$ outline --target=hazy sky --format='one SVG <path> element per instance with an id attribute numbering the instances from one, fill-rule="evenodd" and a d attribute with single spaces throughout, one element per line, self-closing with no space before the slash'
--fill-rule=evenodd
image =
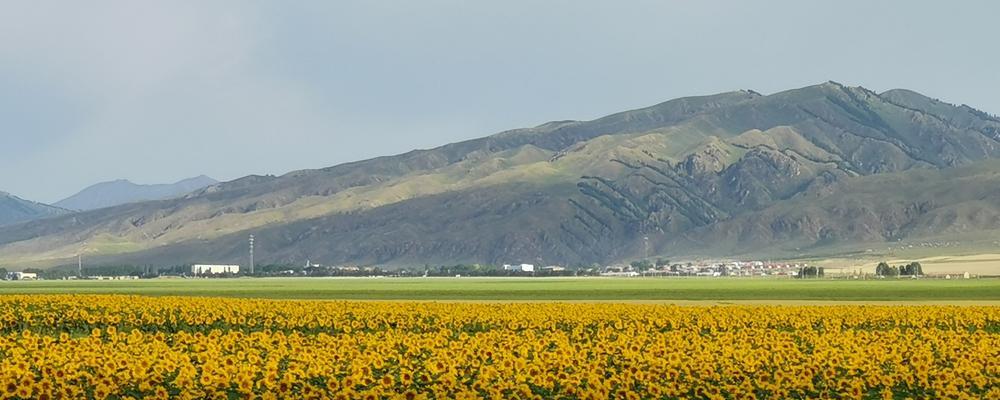
<path id="1" fill-rule="evenodd" d="M 588 119 L 677 97 L 743 89 L 767 93 L 833 80 L 879 91 L 903 86 L 953 103 L 965 103 L 992 113 L 1000 113 L 1000 32 L 996 26 L 1000 2 L 820 1 L 387 1 L 51 1 L 30 0 L 0 4 L 0 189 L 34 200 L 54 202 L 92 183 L 123 177 L 141 183 L 169 182 L 203 173 L 224 181 L 249 174 L 277 174 L 439 145 L 557 119 Z"/>

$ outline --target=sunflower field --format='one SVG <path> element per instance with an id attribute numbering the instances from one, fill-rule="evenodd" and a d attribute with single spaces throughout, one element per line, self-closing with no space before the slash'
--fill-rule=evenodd
<path id="1" fill-rule="evenodd" d="M 694 307 L 628 304 L 344 302 L 125 296 L 17 295 L 0 297 L 0 397 L 15 399 L 237 398 L 446 399 L 487 398 L 633 399 L 872 398 L 1000 398 L 1000 307 L 962 306 L 740 306 Z"/>

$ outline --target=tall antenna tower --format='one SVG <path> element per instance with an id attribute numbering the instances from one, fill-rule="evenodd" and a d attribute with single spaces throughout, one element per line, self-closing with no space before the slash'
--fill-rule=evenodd
<path id="1" fill-rule="evenodd" d="M 249 238 L 249 245 L 250 265 L 249 263 L 250 271 L 251 276 L 254 272 L 254 235 L 250 233 Z"/>
<path id="2" fill-rule="evenodd" d="M 78 252 L 78 278 L 83 278 L 84 276 L 82 266 L 82 255 L 87 249 L 87 244 L 85 241 Z"/>

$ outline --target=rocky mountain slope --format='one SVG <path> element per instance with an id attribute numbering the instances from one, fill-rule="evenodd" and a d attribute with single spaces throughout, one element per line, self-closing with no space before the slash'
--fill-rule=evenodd
<path id="1" fill-rule="evenodd" d="M 1000 202 L 988 189 L 1000 172 L 993 160 L 1000 157 L 1000 119 L 964 105 L 958 107 L 902 89 L 879 93 L 831 82 L 764 96 L 750 90 L 674 100 L 643 109 L 614 114 L 592 121 L 560 121 L 436 148 L 279 176 L 252 176 L 198 190 L 182 198 L 124 205 L 0 229 L 0 257 L 49 265 L 82 251 L 101 261 L 175 264 L 194 261 L 240 262 L 248 233 L 258 235 L 258 258 L 266 262 L 297 262 L 409 264 L 431 262 L 533 262 L 584 263 L 617 261 L 649 255 L 726 255 L 765 251 L 772 254 L 830 250 L 871 243 L 965 234 L 992 235 L 1000 226 L 992 216 Z M 947 196 L 933 194 L 948 186 Z"/>
<path id="2" fill-rule="evenodd" d="M 196 177 L 182 180 L 172 184 L 135 184 L 125 179 L 99 183 L 88 187 L 76 194 L 54 204 L 55 206 L 72 210 L 84 211 L 143 201 L 166 199 L 182 195 L 219 183 L 219 182 L 209 177 L 203 175 Z"/>

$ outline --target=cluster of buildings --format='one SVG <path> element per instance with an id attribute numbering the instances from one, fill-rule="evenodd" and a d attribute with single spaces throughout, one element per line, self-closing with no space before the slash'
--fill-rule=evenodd
<path id="1" fill-rule="evenodd" d="M 196 276 L 238 274 L 240 270 L 240 265 L 219 265 L 197 264 L 190 267 L 190 274 Z M 137 280 L 141 277 L 137 275 L 87 275 L 85 276 L 65 276 L 53 279 L 74 280 L 95 280 L 108 281 Z M 37 280 L 41 279 L 38 274 L 34 272 L 12 271 L 0 276 L 0 279 L 14 281 L 18 281 Z"/>
<path id="2" fill-rule="evenodd" d="M 7 272 L 3 279 L 8 280 L 37 280 L 38 278 L 37 274 L 30 272 L 23 272 L 17 271 L 15 272 Z"/>
<path id="3" fill-rule="evenodd" d="M 719 277 L 725 276 L 740 277 L 765 276 L 786 276 L 793 277 L 798 275 L 800 270 L 809 265 L 801 263 L 779 263 L 759 261 L 701 261 L 687 263 L 655 266 L 648 268 L 640 268 L 630 265 L 614 265 L 604 267 L 600 274 L 602 276 L 623 276 L 627 277 L 648 276 L 686 276 Z"/>
<path id="4" fill-rule="evenodd" d="M 518 264 L 514 265 L 510 264 L 503 264 L 503 271 L 516 272 L 534 272 L 536 267 L 532 264 Z"/>
<path id="5" fill-rule="evenodd" d="M 534 272 L 538 271 L 545 272 L 562 272 L 567 270 L 566 268 L 561 266 L 555 265 L 550 265 L 541 267 L 536 269 L 536 266 L 532 264 L 503 264 L 503 270 L 507 272 Z"/>
<path id="6" fill-rule="evenodd" d="M 238 274 L 240 270 L 240 265 L 217 265 L 199 264 L 191 265 L 191 275 L 205 275 L 228 274 Z"/>
<path id="7" fill-rule="evenodd" d="M 81 279 L 92 280 L 103 280 L 101 281 L 108 280 L 114 281 L 125 280 L 137 280 L 141 278 L 139 276 L 131 275 L 122 275 L 106 276 L 99 275 L 95 276 L 90 276 L 84 277 Z"/>
<path id="8" fill-rule="evenodd" d="M 780 263 L 760 261 L 699 261 L 693 262 L 655 265 L 648 262 L 637 262 L 630 264 L 620 264 L 571 270 L 563 266 L 553 265 L 539 267 L 533 264 L 503 264 L 499 272 L 495 267 L 480 270 L 478 265 L 473 268 L 461 269 L 462 265 L 443 269 L 447 274 L 498 276 L 524 274 L 547 276 L 577 275 L 618 277 L 663 276 L 734 277 L 775 276 L 795 277 L 809 265 L 801 263 Z M 268 276 L 381 276 L 389 274 L 393 276 L 420 276 L 419 272 L 408 270 L 397 271 L 383 270 L 377 267 L 365 267 L 348 265 L 338 266 L 328 266 L 307 262 L 306 267 L 286 270 L 269 269 L 260 272 Z M 189 269 L 190 276 L 229 276 L 238 275 L 241 270 L 240 265 L 210 264 L 193 264 Z M 126 280 L 139 279 L 137 275 L 105 276 L 65 277 L 61 279 L 117 280 Z M 9 272 L 2 278 L 8 280 L 37 280 L 40 276 L 31 272 Z M 428 276 L 430 269 L 423 271 L 423 276 Z M 442 271 L 437 271 L 435 275 L 440 275 Z"/>
<path id="9" fill-rule="evenodd" d="M 135 280 L 141 279 L 139 276 L 131 275 L 114 275 L 110 276 L 100 275 L 96 275 L 92 276 L 85 276 L 81 277 L 77 276 L 69 276 L 57 278 L 61 280 L 97 280 L 104 281 Z M 37 280 L 41 279 L 37 273 L 29 272 L 9 272 L 2 278 L 6 280 L 16 281 Z"/>

